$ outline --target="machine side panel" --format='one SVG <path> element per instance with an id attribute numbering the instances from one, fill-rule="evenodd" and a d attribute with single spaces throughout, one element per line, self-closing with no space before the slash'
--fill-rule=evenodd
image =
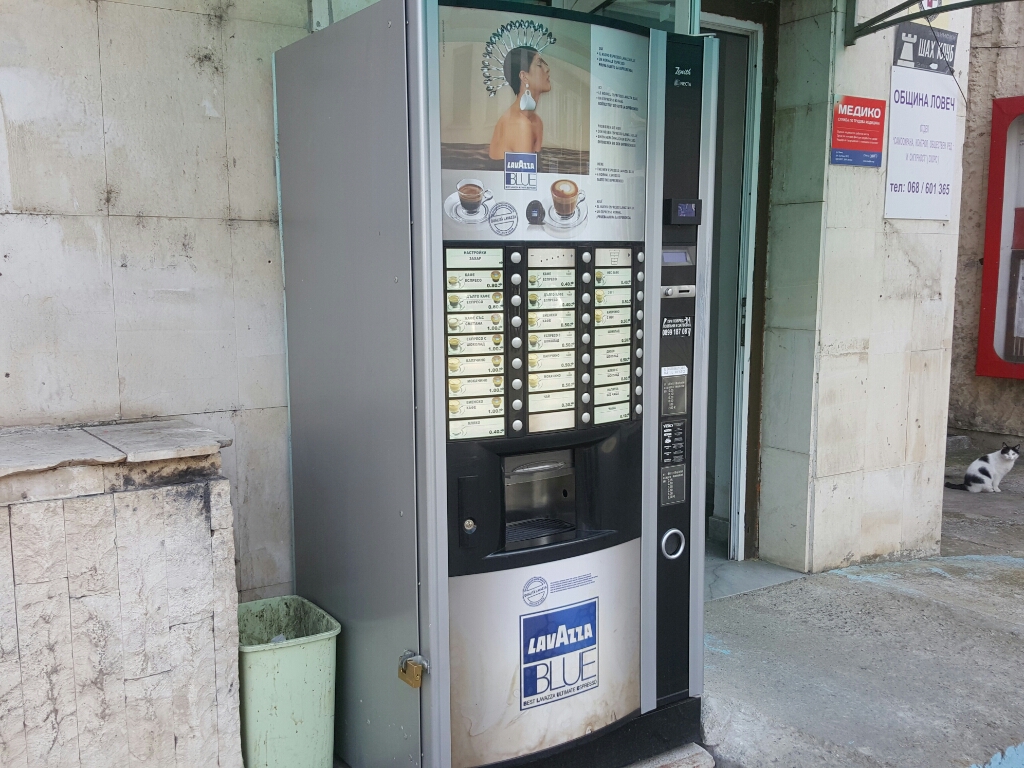
<path id="1" fill-rule="evenodd" d="M 354 768 L 391 764 L 420 765 L 420 693 L 399 680 L 396 669 L 403 650 L 418 650 L 415 435 L 408 113 L 405 11 L 401 0 L 381 1 L 277 53 L 276 62 L 293 468 L 296 590 L 340 620 L 335 752 Z"/>

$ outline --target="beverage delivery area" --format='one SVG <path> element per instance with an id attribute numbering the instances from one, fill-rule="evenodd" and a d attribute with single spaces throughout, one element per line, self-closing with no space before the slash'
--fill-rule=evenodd
<path id="1" fill-rule="evenodd" d="M 623 765 L 699 737 L 702 655 L 704 499 L 710 229 L 716 105 L 717 42 L 712 38 L 676 36 L 591 15 L 504 3 L 445 4 L 383 0 L 277 53 L 275 67 L 290 391 L 296 590 L 340 621 L 335 752 L 351 766 Z"/>

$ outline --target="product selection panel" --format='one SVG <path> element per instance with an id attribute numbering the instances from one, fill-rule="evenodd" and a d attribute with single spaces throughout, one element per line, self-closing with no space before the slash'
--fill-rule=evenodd
<path id="1" fill-rule="evenodd" d="M 522 245 L 511 247 L 445 247 L 445 309 L 448 438 L 453 441 L 526 436 L 589 428 L 641 418 L 644 406 L 643 357 L 644 259 L 642 244 L 553 247 Z"/>

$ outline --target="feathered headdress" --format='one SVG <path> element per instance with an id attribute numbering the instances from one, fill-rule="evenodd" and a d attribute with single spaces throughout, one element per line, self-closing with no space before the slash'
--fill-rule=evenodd
<path id="1" fill-rule="evenodd" d="M 485 86 L 491 98 L 505 85 L 509 85 L 504 74 L 505 59 L 511 51 L 517 48 L 526 48 L 540 52 L 550 45 L 556 43 L 556 38 L 545 26 L 531 20 L 515 20 L 502 25 L 490 36 L 486 44 L 481 69 Z"/>

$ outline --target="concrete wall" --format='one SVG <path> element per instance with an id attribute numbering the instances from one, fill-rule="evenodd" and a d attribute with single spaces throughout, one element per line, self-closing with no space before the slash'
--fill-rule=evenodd
<path id="1" fill-rule="evenodd" d="M 291 591 L 290 505 L 283 325 L 283 289 L 276 220 L 271 53 L 306 34 L 307 0 L 16 0 L 0 7 L 0 425 L 55 424 L 177 415 L 231 437 L 235 444 L 224 452 L 224 469 L 232 484 L 239 585 L 244 600 Z"/>
<path id="2" fill-rule="evenodd" d="M 971 51 L 971 87 L 968 93 L 967 127 L 964 148 L 962 218 L 959 243 L 949 408 L 949 424 L 955 427 L 1001 433 L 1024 434 L 1024 381 L 975 376 L 987 199 L 992 99 L 1024 95 L 1024 9 L 1019 2 L 977 7 L 973 12 L 973 31 Z"/>
<path id="3" fill-rule="evenodd" d="M 783 0 L 781 7 L 774 154 L 769 233 L 763 395 L 760 536 L 760 557 L 800 570 L 817 571 L 902 552 L 935 553 L 938 549 L 954 281 L 959 223 L 959 183 L 954 185 L 953 218 L 950 222 L 883 220 L 885 168 L 850 168 L 827 164 L 834 94 L 887 99 L 895 32 L 877 33 L 844 50 L 845 3 L 840 0 Z M 944 18 L 960 34 L 955 73 L 965 90 L 969 47 L 969 12 L 958 12 Z M 859 22 L 888 7 L 884 0 L 869 0 L 858 7 Z"/>

